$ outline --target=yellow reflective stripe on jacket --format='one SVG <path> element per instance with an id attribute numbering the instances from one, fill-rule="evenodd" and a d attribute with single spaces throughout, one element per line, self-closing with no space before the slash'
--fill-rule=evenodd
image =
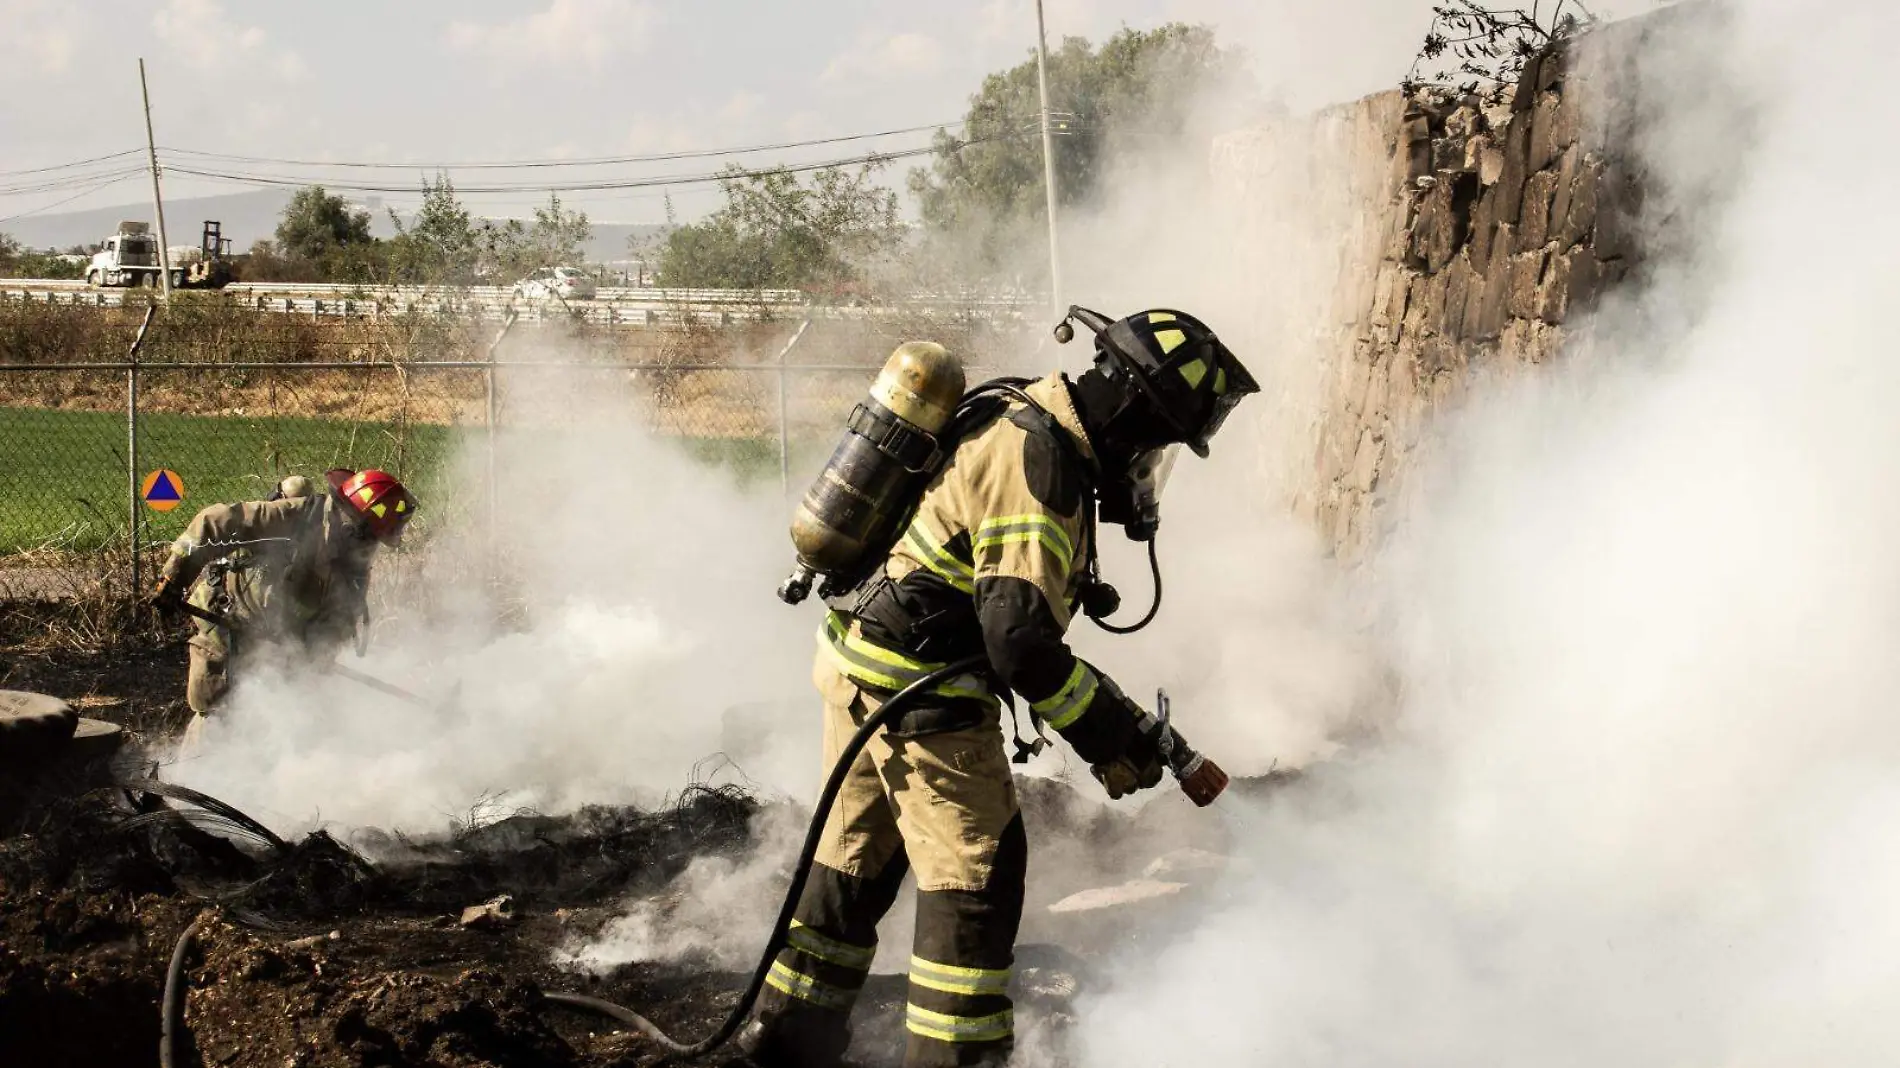
<path id="1" fill-rule="evenodd" d="M 1065 573 L 1070 567 L 1074 558 L 1074 546 L 1070 535 L 1053 517 L 1042 514 L 1025 514 L 987 519 L 976 528 L 973 543 L 973 551 L 1018 542 L 1039 542 L 1056 558 Z"/>
<path id="2" fill-rule="evenodd" d="M 967 594 L 974 591 L 974 570 L 972 564 L 959 560 L 938 544 L 920 520 L 912 522 L 905 536 L 906 542 L 917 552 L 919 561 L 930 571 L 942 578 L 954 588 Z"/>
<path id="3" fill-rule="evenodd" d="M 1007 1010 L 994 1014 L 977 1017 L 958 1016 L 935 1012 L 909 1003 L 906 1013 L 906 1024 L 909 1031 L 922 1036 L 946 1042 L 987 1042 L 1008 1039 L 1013 1035 L 1013 1011 Z"/>
<path id="4" fill-rule="evenodd" d="M 920 986 L 944 992 L 968 996 L 1002 995 L 1007 993 L 1010 976 L 1009 969 L 984 969 L 947 965 L 913 956 L 910 963 L 909 980 Z"/>
<path id="5" fill-rule="evenodd" d="M 897 692 L 945 666 L 941 663 L 922 662 L 853 634 L 843 616 L 834 611 L 827 614 L 819 635 L 820 647 L 841 673 L 854 682 L 875 689 Z M 931 691 L 939 696 L 977 700 L 994 703 L 999 701 L 980 677 L 964 673 L 941 683 Z"/>
<path id="6" fill-rule="evenodd" d="M 768 972 L 766 983 L 789 996 L 826 1008 L 843 1010 L 850 1008 L 855 999 L 855 991 L 831 985 L 805 973 L 799 972 L 776 960 Z"/>
<path id="7" fill-rule="evenodd" d="M 788 931 L 787 943 L 792 949 L 839 967 L 857 971 L 869 971 L 875 955 L 875 947 L 859 946 L 833 938 L 809 927 L 797 920 L 793 920 Z"/>
<path id="8" fill-rule="evenodd" d="M 1061 689 L 1055 694 L 1031 705 L 1031 710 L 1053 729 L 1062 730 L 1073 724 L 1087 709 L 1098 689 L 1098 676 L 1079 658 L 1072 672 Z"/>

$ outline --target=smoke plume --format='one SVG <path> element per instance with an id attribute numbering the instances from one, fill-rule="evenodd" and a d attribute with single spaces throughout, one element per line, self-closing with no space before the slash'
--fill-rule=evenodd
<path id="1" fill-rule="evenodd" d="M 1372 574 L 1378 623 L 1401 677 L 1401 718 L 1383 744 L 1315 768 L 1296 791 L 1224 812 L 1257 873 L 1156 955 L 1122 961 L 1119 988 L 1092 1003 L 1080 1031 L 1085 1064 L 1271 1063 L 1297 1065 L 1890 1064 L 1900 1051 L 1892 941 L 1900 922 L 1900 868 L 1887 841 L 1900 809 L 1892 774 L 1900 737 L 1890 706 L 1900 675 L 1900 570 L 1890 549 L 1900 437 L 1888 405 L 1900 383 L 1885 329 L 1895 287 L 1894 141 L 1879 85 L 1900 20 L 1888 5 L 1838 4 L 1821 17 L 1795 4 L 1742 3 L 1693 42 L 1698 62 L 1660 55 L 1648 78 L 1658 133 L 1644 160 L 1662 189 L 1701 189 L 1719 171 L 1726 191 L 1644 293 L 1602 322 L 1589 357 L 1515 381 L 1480 384 L 1462 411 L 1434 428 L 1440 445 L 1398 535 Z"/>

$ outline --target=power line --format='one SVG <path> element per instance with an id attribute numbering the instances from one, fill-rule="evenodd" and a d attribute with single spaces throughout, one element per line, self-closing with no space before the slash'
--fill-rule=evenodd
<path id="1" fill-rule="evenodd" d="M 216 161 L 291 166 L 322 166 L 355 169 L 440 170 L 499 170 L 557 168 L 663 162 L 749 154 L 828 145 L 929 131 L 963 124 L 957 121 L 808 140 L 645 155 L 598 157 L 576 159 L 490 160 L 435 162 L 382 162 L 309 160 L 240 155 L 160 146 L 164 152 Z"/>
<path id="2" fill-rule="evenodd" d="M 0 171 L 0 178 L 7 178 L 66 170 L 112 160 L 139 153 L 142 149 L 132 149 L 97 157 L 41 167 L 10 171 Z"/>
<path id="3" fill-rule="evenodd" d="M 62 199 L 36 208 L 0 219 L 0 224 L 45 212 L 145 173 L 144 168 L 135 168 Z"/>
<path id="4" fill-rule="evenodd" d="M 65 190 L 90 182 L 141 172 L 144 168 L 135 167 L 108 170 L 30 181 L 14 185 L 0 186 L 0 197 L 7 197 Z"/>
<path id="5" fill-rule="evenodd" d="M 775 173 L 800 173 L 837 167 L 886 162 L 937 153 L 939 149 L 936 145 L 815 162 L 748 169 L 732 169 L 698 174 L 548 183 L 455 186 L 456 195 L 510 194 L 544 192 L 580 192 L 652 188 L 699 184 L 738 178 L 753 178 Z M 172 165 L 165 168 L 168 173 L 257 185 L 280 186 L 322 185 L 331 189 L 369 193 L 414 193 L 419 191 L 414 184 L 388 185 L 326 180 L 322 177 L 222 172 Z M 997 138 L 960 140 L 950 147 L 952 151 Z"/>

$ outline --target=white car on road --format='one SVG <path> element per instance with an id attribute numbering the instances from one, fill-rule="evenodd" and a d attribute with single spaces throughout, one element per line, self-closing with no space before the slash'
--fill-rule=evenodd
<path id="1" fill-rule="evenodd" d="M 515 299 L 542 300 L 557 298 L 563 300 L 586 300 L 595 297 L 595 286 L 592 280 L 577 269 L 566 267 L 547 267 L 536 271 L 513 286 L 512 293 Z"/>

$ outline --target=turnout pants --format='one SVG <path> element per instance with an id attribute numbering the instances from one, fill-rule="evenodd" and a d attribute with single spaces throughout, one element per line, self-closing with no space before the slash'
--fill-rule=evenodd
<path id="1" fill-rule="evenodd" d="M 756 1022 L 746 1041 L 749 1055 L 765 1068 L 818 1068 L 837 1064 L 849 1040 L 848 1015 L 875 956 L 878 922 L 893 903 L 906 870 L 915 871 L 919 895 L 909 974 L 906 1068 L 1004 1065 L 1014 1040 L 1008 984 L 1023 901 L 1027 845 L 996 710 L 976 727 L 909 738 L 878 732 L 854 763 L 824 830 L 824 839 L 783 950 L 771 968 Z M 824 765 L 828 772 L 846 742 L 879 702 L 846 679 L 821 655 L 813 677 L 825 701 Z"/>

